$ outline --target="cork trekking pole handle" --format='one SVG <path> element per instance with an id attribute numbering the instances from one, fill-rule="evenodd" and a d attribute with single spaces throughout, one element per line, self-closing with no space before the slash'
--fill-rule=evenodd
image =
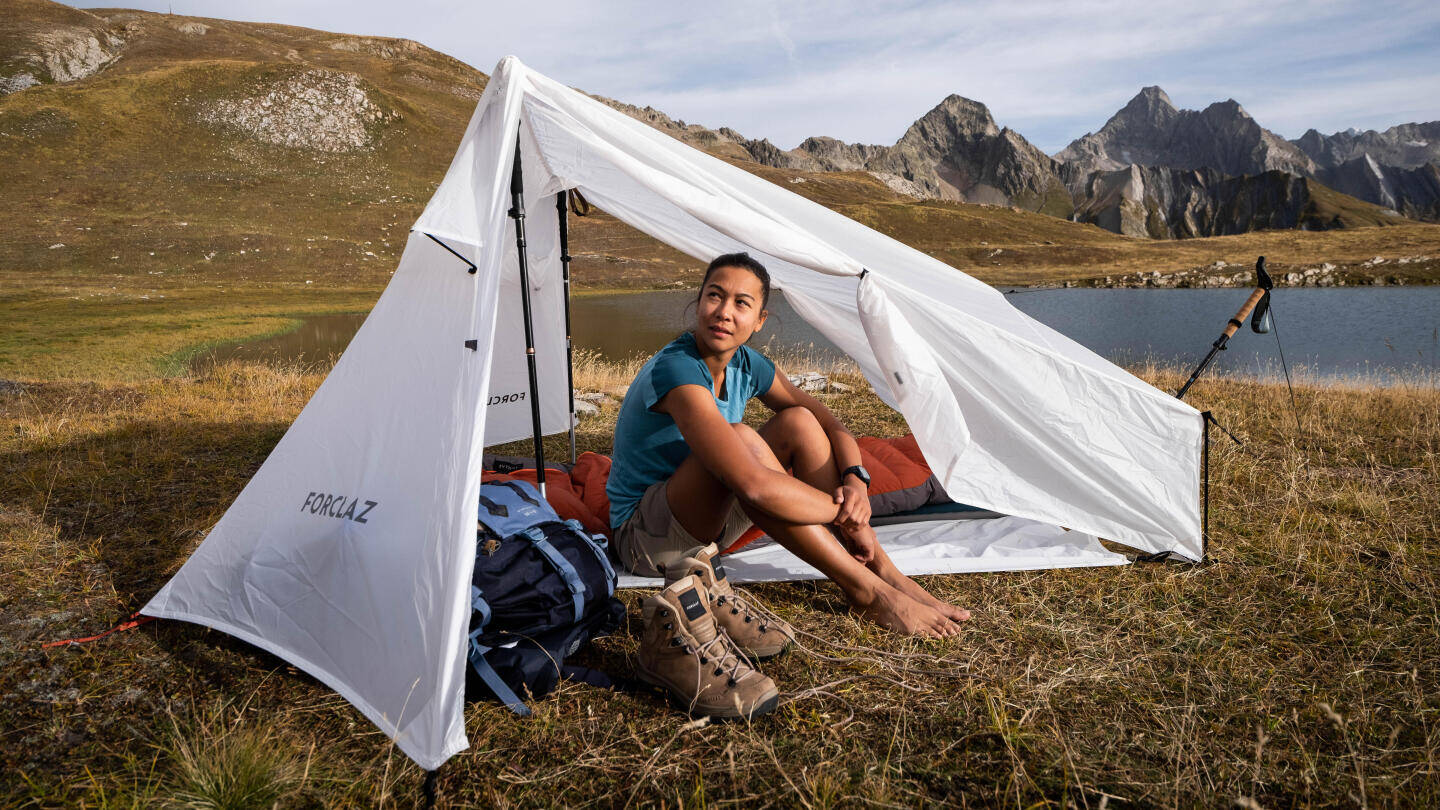
<path id="1" fill-rule="evenodd" d="M 1269 291 L 1265 289 L 1257 287 L 1237 313 L 1229 322 L 1223 332 L 1224 336 L 1227 341 L 1243 326 L 1244 322 Z"/>
<path id="2" fill-rule="evenodd" d="M 1219 351 L 1224 350 L 1229 340 L 1239 329 L 1245 320 L 1265 298 L 1273 287 L 1273 283 L 1266 269 L 1264 256 L 1259 256 L 1256 263 L 1257 286 L 1237 313 L 1229 322 L 1221 334 L 1214 342 L 1209 352 L 1195 369 L 1186 382 L 1176 393 L 1176 397 L 1182 399 Z"/>

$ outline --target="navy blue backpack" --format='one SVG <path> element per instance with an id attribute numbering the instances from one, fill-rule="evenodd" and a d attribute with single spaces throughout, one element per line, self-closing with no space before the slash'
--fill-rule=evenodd
<path id="1" fill-rule="evenodd" d="M 532 485 L 521 481 L 482 483 L 476 560 L 472 584 L 472 611 L 468 658 L 475 675 L 488 691 L 518 714 L 530 714 L 520 695 L 539 697 L 551 691 L 564 676 L 604 686 L 610 685 L 602 674 L 565 664 L 565 659 L 573 655 L 592 638 L 610 633 L 623 621 L 624 607 L 614 596 L 617 576 L 608 556 L 605 537 L 589 535 L 578 521 L 563 521 Z"/>

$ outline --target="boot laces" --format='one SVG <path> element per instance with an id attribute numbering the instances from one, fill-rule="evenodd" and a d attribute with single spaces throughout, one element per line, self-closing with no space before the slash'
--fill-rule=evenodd
<path id="1" fill-rule="evenodd" d="M 732 586 L 732 593 L 719 598 L 733 604 L 741 611 L 760 620 L 762 630 L 772 625 L 778 629 L 787 627 L 787 623 L 776 614 L 770 610 L 743 589 Z"/>
<path id="2" fill-rule="evenodd" d="M 713 662 L 713 668 L 708 664 L 702 664 L 702 668 L 697 671 L 697 696 L 700 689 L 704 672 L 708 670 L 717 677 L 722 674 L 727 675 L 727 683 L 731 687 L 758 673 L 748 662 L 725 630 L 717 627 L 717 633 L 710 641 L 698 646 L 696 650 L 702 661 L 708 659 Z"/>
<path id="3" fill-rule="evenodd" d="M 769 611 L 760 609 L 759 604 L 750 602 L 741 598 L 737 594 L 722 595 L 716 599 L 718 606 L 729 606 L 731 614 L 744 615 L 746 623 L 758 618 L 760 632 L 765 632 L 774 617 Z"/>

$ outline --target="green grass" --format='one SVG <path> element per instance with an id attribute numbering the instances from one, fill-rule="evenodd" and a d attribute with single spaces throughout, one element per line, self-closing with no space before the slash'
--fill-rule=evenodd
<path id="1" fill-rule="evenodd" d="M 134 380 L 183 372 L 190 358 L 211 346 L 294 330 L 303 317 L 340 312 L 365 312 L 374 304 L 372 291 L 315 291 L 313 285 L 287 289 L 268 288 L 259 293 L 242 288 L 180 289 L 169 285 L 143 291 L 118 287 L 109 290 L 86 286 L 55 289 L 49 296 L 38 292 L 0 294 L 0 306 L 11 324 L 0 336 L 0 378 Z"/>

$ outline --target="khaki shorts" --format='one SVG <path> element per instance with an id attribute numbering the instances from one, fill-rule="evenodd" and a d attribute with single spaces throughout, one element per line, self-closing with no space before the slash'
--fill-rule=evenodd
<path id="1" fill-rule="evenodd" d="M 631 516 L 614 533 L 613 546 L 623 566 L 633 573 L 642 576 L 663 576 L 660 567 L 694 549 L 714 541 L 723 552 L 754 524 L 740 506 L 738 500 L 734 501 L 719 537 L 703 541 L 692 537 L 674 517 L 668 504 L 666 480 L 649 486 Z"/>

